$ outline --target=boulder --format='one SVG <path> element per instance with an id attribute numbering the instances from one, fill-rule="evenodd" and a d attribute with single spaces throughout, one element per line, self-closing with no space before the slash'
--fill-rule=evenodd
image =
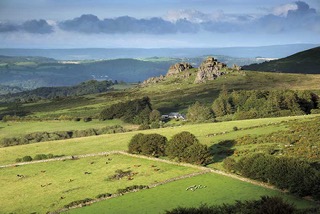
<path id="1" fill-rule="evenodd" d="M 171 66 L 170 67 L 166 75 L 167 76 L 172 76 L 178 74 L 182 72 L 190 69 L 194 67 L 189 63 L 177 63 Z"/>
<path id="2" fill-rule="evenodd" d="M 160 77 L 152 77 L 144 81 L 143 80 L 142 86 L 144 86 L 150 84 L 154 84 L 159 82 L 163 80 L 164 80 L 164 76 L 162 75 L 158 76 Z"/>
<path id="3" fill-rule="evenodd" d="M 202 83 L 207 81 L 208 80 L 213 80 L 220 76 L 225 74 L 225 72 L 221 70 L 226 67 L 227 67 L 226 64 L 219 62 L 215 59 L 213 57 L 209 57 L 205 60 L 204 60 L 198 69 L 197 75 L 196 76 L 195 83 Z"/>

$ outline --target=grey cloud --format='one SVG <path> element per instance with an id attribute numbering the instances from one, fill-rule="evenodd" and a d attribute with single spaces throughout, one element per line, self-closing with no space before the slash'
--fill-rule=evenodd
<path id="1" fill-rule="evenodd" d="M 0 33 L 10 32 L 23 31 L 30 33 L 37 34 L 45 34 L 52 33 L 53 31 L 53 26 L 52 26 L 47 23 L 47 21 L 40 19 L 42 20 L 30 20 L 25 22 L 21 24 L 1 23 L 0 24 Z"/>
<path id="2" fill-rule="evenodd" d="M 18 26 L 13 24 L 7 23 L 0 23 L 0 33 L 5 32 L 13 32 L 18 30 Z"/>
<path id="3" fill-rule="evenodd" d="M 48 34 L 53 32 L 53 27 L 47 23 L 48 22 L 42 19 L 41 19 L 39 20 L 32 20 L 24 22 L 21 27 L 22 27 L 23 30 L 30 33 L 41 34 Z"/>
<path id="4" fill-rule="evenodd" d="M 320 25 L 320 15 L 318 15 L 315 9 L 309 7 L 307 3 L 301 1 L 295 2 L 297 8 L 288 11 L 287 16 L 279 16 L 271 14 L 262 17 L 254 22 L 251 28 L 262 32 L 273 33 L 292 32 L 304 30 L 317 32 L 315 29 L 319 29 Z"/>
<path id="5" fill-rule="evenodd" d="M 122 33 L 134 33 L 157 34 L 172 34 L 180 32 L 185 33 L 193 33 L 198 31 L 198 27 L 192 23 L 188 21 L 184 20 L 180 20 L 176 23 L 172 23 L 161 18 L 141 19 L 137 19 L 132 17 L 126 16 L 120 17 L 113 19 L 105 19 L 101 20 L 96 16 L 89 14 L 70 20 L 65 21 L 59 23 L 59 27 L 64 30 L 69 31 L 73 31 L 85 33 L 105 33 L 109 34 Z"/>

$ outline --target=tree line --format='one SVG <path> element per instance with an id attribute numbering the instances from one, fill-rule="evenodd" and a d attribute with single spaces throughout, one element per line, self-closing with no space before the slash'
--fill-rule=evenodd
<path id="1" fill-rule="evenodd" d="M 217 98 L 213 102 L 211 108 L 197 101 L 188 108 L 187 119 L 192 122 L 197 122 L 212 121 L 217 117 L 224 117 L 228 116 L 235 120 L 244 119 L 248 119 L 270 117 L 275 117 L 299 115 L 314 113 L 320 112 L 319 107 L 319 96 L 310 91 L 277 90 L 242 90 L 230 92 L 224 87 Z"/>
<path id="2" fill-rule="evenodd" d="M 146 125 L 149 129 L 149 123 L 152 126 L 150 127 L 159 128 L 159 122 L 161 115 L 158 110 L 153 110 L 149 97 L 144 97 L 142 98 L 118 103 L 111 106 L 102 110 L 99 116 L 100 120 L 120 119 L 125 122 L 129 123 Z"/>

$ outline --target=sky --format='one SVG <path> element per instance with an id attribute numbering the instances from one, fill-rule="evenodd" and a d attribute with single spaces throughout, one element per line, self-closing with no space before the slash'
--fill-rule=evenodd
<path id="1" fill-rule="evenodd" d="M 0 48 L 177 48 L 258 46 L 305 43 L 320 44 L 320 0 L 303 0 L 299 1 L 283 0 L 163 0 L 47 0 L 0 0 Z"/>

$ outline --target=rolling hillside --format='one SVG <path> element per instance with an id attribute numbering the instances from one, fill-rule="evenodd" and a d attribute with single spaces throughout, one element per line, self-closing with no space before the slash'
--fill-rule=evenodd
<path id="1" fill-rule="evenodd" d="M 246 66 L 241 67 L 245 70 L 263 71 L 272 72 L 296 73 L 311 74 L 319 74 L 320 72 L 320 47 L 316 47 L 305 51 L 300 52 L 290 56 L 276 60 L 265 62 L 258 64 L 253 64 Z"/>

